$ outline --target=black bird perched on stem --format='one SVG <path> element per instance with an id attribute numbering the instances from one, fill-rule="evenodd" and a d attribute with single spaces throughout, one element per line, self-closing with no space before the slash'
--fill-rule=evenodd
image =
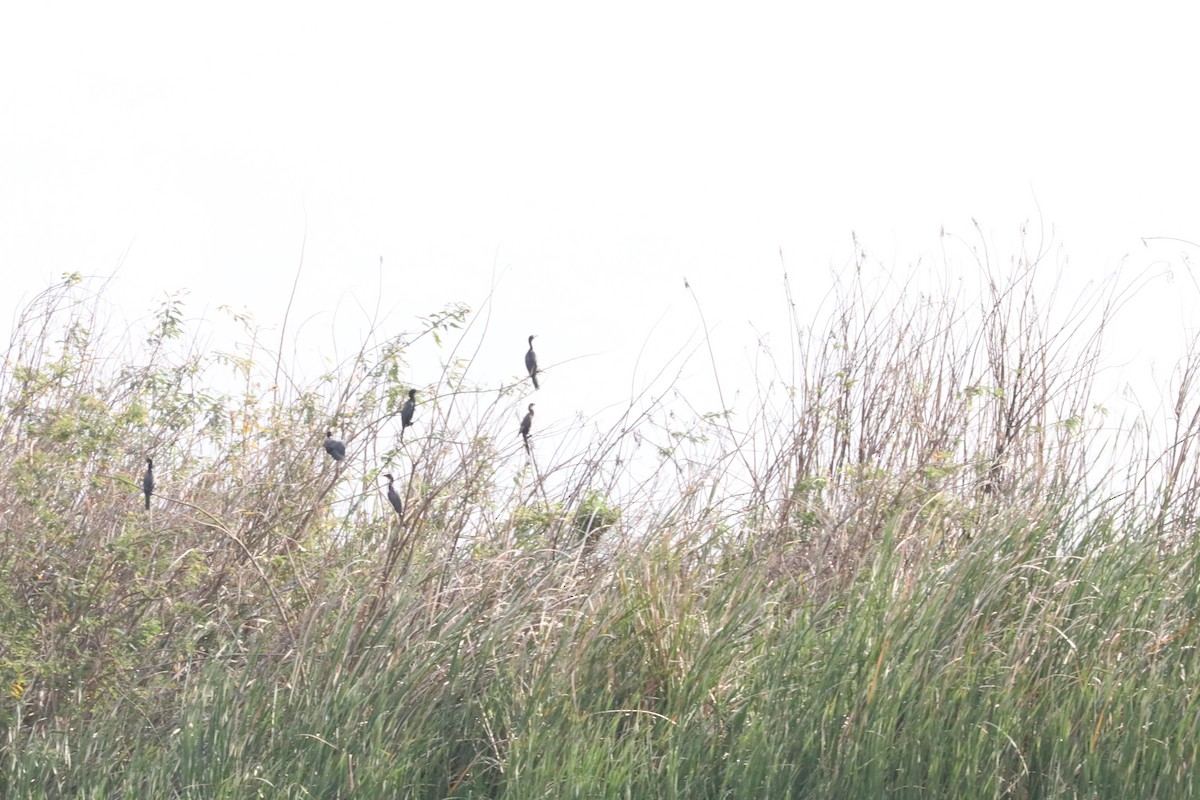
<path id="1" fill-rule="evenodd" d="M 341 461 L 345 456 L 346 448 L 344 443 L 333 438 L 331 431 L 327 431 L 324 443 L 324 448 L 329 455 L 336 461 Z"/>
<path id="2" fill-rule="evenodd" d="M 403 439 L 403 433 L 404 429 L 412 425 L 413 418 L 415 410 L 415 396 L 418 390 L 410 389 L 408 399 L 404 404 L 401 410 L 401 420 L 402 424 L 401 439 Z"/>
<path id="3" fill-rule="evenodd" d="M 523 439 L 525 448 L 528 453 L 529 449 L 529 436 L 531 429 L 534 413 L 534 403 L 528 405 L 528 412 L 524 417 L 520 425 L 520 434 Z"/>
<path id="4" fill-rule="evenodd" d="M 154 489 L 153 462 L 149 456 L 146 460 L 147 466 L 144 475 L 142 483 L 145 499 L 145 509 L 149 511 L 152 496 Z"/>
<path id="5" fill-rule="evenodd" d="M 533 341 L 535 335 L 528 336 L 529 349 L 525 355 L 525 365 L 530 376 L 535 389 L 539 389 L 537 376 L 538 370 L 537 357 L 533 347 Z"/>
<path id="6" fill-rule="evenodd" d="M 399 516 L 403 517 L 403 505 L 402 500 L 393 485 L 393 474 L 386 473 L 382 476 L 388 479 L 387 496 L 389 501 Z"/>

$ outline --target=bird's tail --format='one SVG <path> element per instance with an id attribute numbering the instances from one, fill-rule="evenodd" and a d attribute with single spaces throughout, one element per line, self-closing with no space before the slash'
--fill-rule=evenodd
<path id="1" fill-rule="evenodd" d="M 538 379 L 536 373 L 531 375 L 531 379 L 535 390 L 540 389 Z"/>
<path id="2" fill-rule="evenodd" d="M 151 497 L 150 493 L 146 493 L 145 498 L 145 509 L 148 510 L 150 509 L 151 501 Z"/>

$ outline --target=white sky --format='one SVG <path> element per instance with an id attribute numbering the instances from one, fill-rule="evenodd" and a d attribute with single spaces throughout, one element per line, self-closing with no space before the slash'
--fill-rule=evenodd
<path id="1" fill-rule="evenodd" d="M 1002 260 L 1011 256 L 1022 221 L 1041 218 L 1069 260 L 1068 284 L 1125 270 L 1164 273 L 1129 308 L 1136 323 L 1117 360 L 1180 346 L 1198 293 L 1182 259 L 1197 248 L 1174 240 L 1143 245 L 1142 236 L 1200 241 L 1195 37 L 1200 16 L 1195 4 L 967 3 L 682 4 L 436 3 L 216 3 L 201 4 L 9 3 L 0 12 L 0 264 L 5 312 L 67 270 L 117 276 L 111 295 L 130 319 L 141 318 L 166 292 L 187 288 L 189 315 L 211 317 L 220 303 L 251 310 L 265 326 L 280 322 L 304 242 L 304 267 L 294 319 L 347 350 L 379 293 L 396 329 L 452 300 L 481 305 L 496 269 L 499 280 L 477 378 L 501 380 L 520 373 L 525 336 L 537 332 L 543 362 L 563 364 L 537 397 L 542 420 L 567 420 L 614 385 L 627 396 L 639 347 L 649 339 L 660 362 L 700 327 L 684 276 L 695 290 L 732 376 L 747 368 L 757 329 L 782 330 L 780 247 L 802 303 L 826 294 L 829 270 L 852 260 L 852 230 L 875 260 L 902 268 L 939 251 L 941 228 L 970 238 L 976 218 Z M 414 373 L 418 386 L 437 377 Z"/>

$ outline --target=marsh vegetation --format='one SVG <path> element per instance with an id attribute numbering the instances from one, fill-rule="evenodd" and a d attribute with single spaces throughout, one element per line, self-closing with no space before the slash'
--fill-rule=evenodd
<path id="1" fill-rule="evenodd" d="M 578 451 L 523 445 L 513 419 L 531 398 L 516 352 L 512 386 L 478 387 L 451 344 L 470 312 L 452 305 L 396 335 L 373 334 L 360 350 L 315 379 L 294 375 L 251 323 L 238 349 L 211 353 L 195 345 L 178 302 L 165 302 L 146 331 L 104 329 L 103 296 L 75 274 L 28 303 L 13 329 L 0 380 L 0 794 L 6 798 L 360 797 L 919 798 L 1194 797 L 1200 727 L 1196 510 L 1200 347 L 1182 356 L 1164 418 L 1113 421 L 1093 396 L 1105 328 L 1124 296 L 1116 284 L 1067 302 L 1038 290 L 1038 252 L 1004 265 L 968 264 L 987 276 L 979 297 L 878 292 L 856 267 L 841 276 L 818 320 L 795 320 L 787 346 L 766 354 L 750 406 L 665 414 L 641 397 Z M 407 353 L 418 345 L 445 349 L 442 373 L 410 386 Z M 401 412 L 414 387 L 422 400 L 402 442 Z M 154 458 L 154 499 L 146 511 L 140 469 Z M 326 430 L 346 444 L 342 462 L 322 450 Z M 402 505 L 388 504 L 383 475 L 392 474 Z"/>

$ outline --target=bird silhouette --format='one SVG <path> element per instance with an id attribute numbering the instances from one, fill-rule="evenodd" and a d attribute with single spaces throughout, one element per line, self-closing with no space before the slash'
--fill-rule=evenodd
<path id="1" fill-rule="evenodd" d="M 145 497 L 145 509 L 150 510 L 151 497 L 154 491 L 153 462 L 151 458 L 146 458 L 147 465 L 142 482 L 143 490 Z"/>
<path id="2" fill-rule="evenodd" d="M 401 420 L 402 424 L 401 439 L 402 441 L 404 429 L 412 425 L 413 418 L 415 411 L 415 396 L 418 390 L 410 389 L 408 399 L 404 404 L 401 410 Z"/>
<path id="3" fill-rule="evenodd" d="M 336 461 L 341 461 L 345 456 L 346 448 L 344 443 L 333 438 L 331 432 L 327 430 L 324 442 L 324 448 L 329 455 Z"/>
<path id="4" fill-rule="evenodd" d="M 386 473 L 382 476 L 388 479 L 387 496 L 389 501 L 398 515 L 403 516 L 403 505 L 402 500 L 393 485 L 393 474 Z"/>
<path id="5" fill-rule="evenodd" d="M 520 434 L 523 439 L 525 448 L 528 453 L 529 449 L 529 436 L 534 415 L 534 403 L 529 404 L 527 413 L 524 417 L 520 425 Z"/>
<path id="6" fill-rule="evenodd" d="M 537 377 L 538 370 L 539 371 L 536 354 L 533 348 L 533 340 L 536 336 L 531 334 L 528 338 L 529 348 L 525 356 L 525 365 L 535 389 L 539 389 L 539 385 Z"/>

